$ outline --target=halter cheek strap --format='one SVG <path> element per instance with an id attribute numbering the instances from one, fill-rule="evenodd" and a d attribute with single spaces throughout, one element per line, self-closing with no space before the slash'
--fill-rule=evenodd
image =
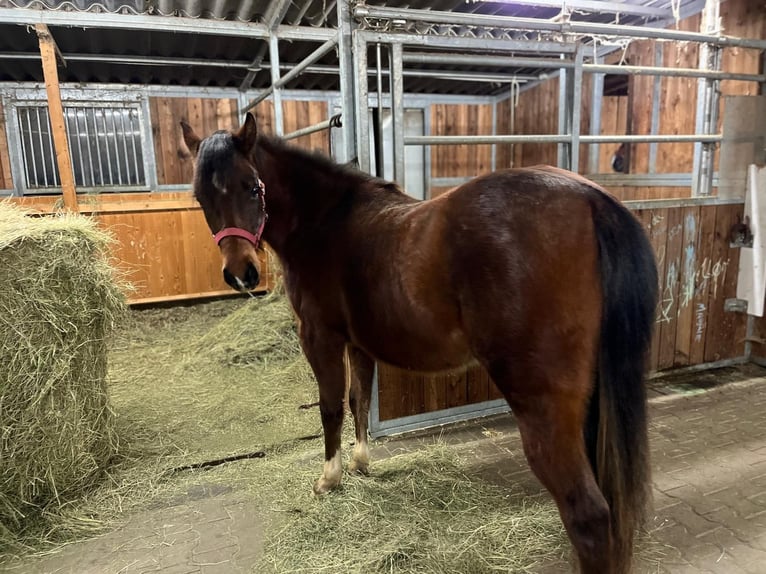
<path id="1" fill-rule="evenodd" d="M 268 215 L 265 208 L 265 186 L 259 178 L 258 183 L 258 191 L 261 201 L 263 216 L 258 229 L 254 235 L 245 229 L 234 227 L 227 227 L 214 234 L 214 240 L 218 246 L 225 237 L 239 237 L 247 240 L 254 245 L 254 247 L 258 248 Z"/>

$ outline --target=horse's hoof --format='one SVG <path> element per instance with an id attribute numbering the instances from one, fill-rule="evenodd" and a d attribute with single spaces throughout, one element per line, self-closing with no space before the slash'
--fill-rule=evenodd
<path id="1" fill-rule="evenodd" d="M 369 463 L 365 462 L 359 461 L 352 459 L 349 463 L 348 468 L 348 472 L 351 474 L 369 475 Z"/>
<path id="2" fill-rule="evenodd" d="M 339 486 L 340 481 L 331 481 L 321 476 L 314 484 L 313 489 L 315 495 L 322 495 L 326 494 L 330 492 Z"/>

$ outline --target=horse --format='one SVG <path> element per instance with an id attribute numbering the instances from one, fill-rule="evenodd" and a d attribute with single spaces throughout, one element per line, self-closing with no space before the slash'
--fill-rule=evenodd
<path id="1" fill-rule="evenodd" d="M 255 288 L 262 272 L 257 252 L 263 239 L 281 261 L 286 294 L 298 318 L 301 347 L 317 379 L 324 440 L 324 467 L 313 488 L 318 496 L 338 487 L 342 479 L 341 440 L 348 361 L 349 405 L 355 424 L 355 443 L 347 471 L 366 474 L 369 466 L 368 414 L 375 361 L 418 372 L 440 372 L 479 362 L 505 397 L 517 422 L 528 464 L 555 502 L 583 574 L 630 572 L 635 534 L 645 516 L 650 494 L 645 370 L 658 296 L 656 260 L 642 224 L 616 199 L 587 178 L 553 167 L 542 166 L 489 172 L 428 201 L 411 198 L 397 185 L 257 132 L 256 119 L 249 113 L 237 131 L 218 131 L 201 139 L 186 122 L 180 121 L 185 143 L 194 158 L 193 191 L 222 255 L 224 280 L 238 292 Z"/>

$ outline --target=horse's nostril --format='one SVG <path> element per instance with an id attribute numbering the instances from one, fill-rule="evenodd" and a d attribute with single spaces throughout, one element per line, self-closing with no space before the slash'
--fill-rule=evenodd
<path id="1" fill-rule="evenodd" d="M 245 275 L 245 283 L 248 288 L 254 288 L 259 282 L 259 275 L 258 271 L 254 265 L 251 263 L 249 263 Z"/>
<path id="2" fill-rule="evenodd" d="M 224 280 L 229 286 L 238 291 L 240 290 L 240 286 L 236 278 L 233 274 L 228 271 L 228 269 L 224 268 L 223 273 Z"/>

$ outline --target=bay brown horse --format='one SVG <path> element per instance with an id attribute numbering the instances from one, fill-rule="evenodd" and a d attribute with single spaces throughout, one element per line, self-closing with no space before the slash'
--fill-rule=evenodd
<path id="1" fill-rule="evenodd" d="M 356 426 L 356 440 L 348 471 L 368 472 L 367 424 L 374 360 L 419 372 L 442 372 L 478 360 L 507 400 L 517 420 L 527 460 L 537 477 L 553 496 L 584 573 L 624 573 L 630 569 L 634 535 L 648 502 L 649 477 L 644 369 L 657 301 L 657 272 L 653 252 L 642 226 L 624 206 L 586 178 L 551 167 L 504 170 L 484 175 L 429 201 L 411 199 L 396 185 L 291 146 L 278 139 L 257 135 L 255 118 L 250 114 L 237 132 L 219 131 L 202 140 L 182 121 L 184 141 L 195 158 L 194 192 L 222 253 L 224 278 L 234 289 L 249 290 L 259 282 L 260 269 L 256 251 L 262 235 L 281 260 L 288 297 L 300 321 L 300 343 L 318 381 L 325 446 L 325 467 L 313 490 L 320 495 L 338 486 L 341 480 L 341 436 L 346 378 L 344 356 L 347 352 L 351 380 L 350 407 Z"/>

